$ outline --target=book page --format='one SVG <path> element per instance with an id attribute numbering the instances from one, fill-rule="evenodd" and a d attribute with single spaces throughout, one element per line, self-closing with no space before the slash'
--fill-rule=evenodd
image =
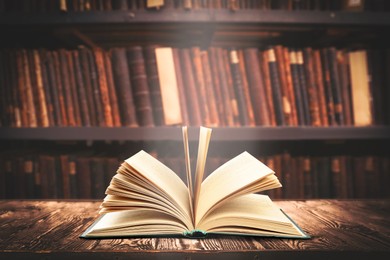
<path id="1" fill-rule="evenodd" d="M 245 188 L 252 188 L 250 185 L 256 184 L 269 175 L 274 174 L 274 171 L 269 168 L 247 152 L 244 152 L 230 160 L 218 168 L 213 172 L 203 181 L 200 192 L 198 207 L 196 213 L 195 223 L 198 223 L 202 218 L 215 204 L 238 192 L 241 194 L 245 193 Z M 254 192 L 252 189 L 246 193 Z"/>
<path id="2" fill-rule="evenodd" d="M 211 212 L 202 222 L 198 224 L 197 228 L 209 232 L 240 233 L 264 235 L 297 236 L 306 236 L 296 225 L 293 221 L 283 213 L 277 205 L 273 203 L 267 195 L 254 194 L 250 194 L 231 199 Z"/>
<path id="3" fill-rule="evenodd" d="M 186 174 L 187 178 L 188 194 L 189 199 L 190 209 L 192 220 L 193 224 L 194 222 L 193 201 L 194 197 L 193 184 L 192 182 L 191 167 L 189 151 L 188 134 L 188 130 L 187 126 L 183 126 L 182 128 L 183 140 L 184 148 L 185 162 Z"/>
<path id="4" fill-rule="evenodd" d="M 194 199 L 193 206 L 194 204 L 194 210 L 195 214 L 196 214 L 200 193 L 201 185 L 203 180 L 205 165 L 207 157 L 208 149 L 211 135 L 212 129 L 204 127 L 200 127 L 198 150 L 196 167 L 195 176 Z"/>
<path id="5" fill-rule="evenodd" d="M 190 205 L 188 199 L 188 188 L 180 178 L 170 169 L 155 158 L 146 152 L 141 150 L 141 151 L 129 158 L 124 161 L 135 170 L 139 174 L 144 177 L 148 181 L 154 184 L 160 191 L 165 193 L 173 203 L 177 206 L 178 210 L 182 212 L 187 218 L 187 220 L 182 220 L 187 223 L 188 221 L 192 223 L 190 211 Z"/>

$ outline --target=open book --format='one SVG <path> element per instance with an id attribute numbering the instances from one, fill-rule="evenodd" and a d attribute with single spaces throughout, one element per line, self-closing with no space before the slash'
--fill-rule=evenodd
<path id="1" fill-rule="evenodd" d="M 243 152 L 218 168 L 203 180 L 207 154 L 212 130 L 205 127 L 200 127 L 198 150 L 194 181 L 191 176 L 188 136 L 187 127 L 182 127 L 183 135 L 185 160 L 187 180 L 187 185 L 170 169 L 151 155 L 142 150 L 124 161 L 111 181 L 106 191 L 106 196 L 100 207 L 100 216 L 80 237 L 88 238 L 130 237 L 180 235 L 188 237 L 201 237 L 207 234 L 226 234 L 299 238 L 309 238 L 306 234 L 267 196 L 257 193 L 282 186 L 272 170 L 247 152 Z"/>

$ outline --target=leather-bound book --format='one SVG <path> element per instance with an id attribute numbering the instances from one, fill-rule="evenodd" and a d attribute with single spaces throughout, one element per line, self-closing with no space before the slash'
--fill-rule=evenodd
<path id="1" fill-rule="evenodd" d="M 67 60 L 67 64 L 69 73 L 69 82 L 70 86 L 73 105 L 73 109 L 75 120 L 75 125 L 78 126 L 82 126 L 82 121 L 81 117 L 80 104 L 78 92 L 78 86 L 76 80 L 76 74 L 74 62 L 73 52 L 76 52 L 74 51 L 70 51 L 68 50 L 64 52 Z"/>
<path id="2" fill-rule="evenodd" d="M 329 62 L 329 57 L 328 57 L 326 48 L 320 49 L 322 68 L 323 72 L 324 90 L 326 100 L 328 120 L 329 126 L 336 125 L 335 113 L 334 102 L 333 92 L 332 89 Z"/>
<path id="3" fill-rule="evenodd" d="M 116 91 L 113 74 L 113 70 L 112 66 L 111 59 L 108 52 L 103 52 L 103 57 L 105 69 L 106 74 L 108 91 L 111 109 L 112 115 L 113 126 L 118 127 L 122 126 L 121 125 L 121 120 L 119 107 L 118 102 L 118 97 Z"/>
<path id="4" fill-rule="evenodd" d="M 298 74 L 299 80 L 299 84 L 301 95 L 301 101 L 303 106 L 304 124 L 305 125 L 311 125 L 310 108 L 309 103 L 309 99 L 307 87 L 307 82 L 304 65 L 303 53 L 302 49 L 297 49 L 296 53 L 297 61 Z"/>
<path id="5" fill-rule="evenodd" d="M 289 50 L 290 61 L 290 65 L 292 81 L 293 85 L 294 93 L 295 104 L 297 109 L 297 113 L 298 125 L 304 125 L 305 123 L 305 119 L 304 110 L 301 92 L 300 89 L 301 89 L 300 85 L 299 74 L 299 70 L 298 66 L 299 66 L 296 52 L 292 49 Z"/>
<path id="6" fill-rule="evenodd" d="M 201 56 L 202 67 L 203 69 L 204 80 L 206 91 L 207 103 L 208 103 L 210 119 L 210 125 L 213 126 L 218 126 L 220 125 L 219 120 L 216 97 L 215 96 L 215 89 L 212 78 L 212 74 L 209 57 L 208 52 L 207 50 L 202 50 L 200 54 Z"/>
<path id="7" fill-rule="evenodd" d="M 116 90 L 118 98 L 119 108 L 121 115 L 122 125 L 128 127 L 133 127 L 138 126 L 133 97 L 132 87 L 129 75 L 128 62 L 127 64 L 126 50 L 123 48 L 114 48 L 110 50 L 112 62 L 114 82 L 115 82 Z"/>
<path id="8" fill-rule="evenodd" d="M 150 93 L 151 101 L 153 108 L 153 113 L 154 121 L 156 126 L 160 126 L 165 124 L 164 119 L 164 113 L 162 100 L 161 93 L 159 76 L 156 59 L 156 51 L 157 45 L 148 45 L 143 48 L 147 78 Z"/>
<path id="9" fill-rule="evenodd" d="M 269 115 L 268 106 L 266 98 L 266 93 L 262 75 L 261 74 L 261 70 L 258 55 L 258 48 L 246 48 L 244 51 L 245 60 L 246 64 L 248 80 L 250 87 L 253 108 L 257 125 L 263 125 L 267 126 L 271 125 L 271 121 Z"/>
<path id="10" fill-rule="evenodd" d="M 113 127 L 113 123 L 112 112 L 111 108 L 109 90 L 107 84 L 107 77 L 105 68 L 104 55 L 103 50 L 99 48 L 94 48 L 92 51 L 94 55 L 97 71 L 98 83 L 99 87 L 100 99 L 100 103 L 103 109 L 104 118 L 104 122 L 105 122 L 104 126 L 111 127 Z"/>
<path id="11" fill-rule="evenodd" d="M 330 77 L 333 99 L 333 105 L 334 109 L 335 121 L 337 125 L 345 125 L 344 121 L 343 112 L 343 107 L 341 90 L 340 81 L 339 71 L 337 67 L 337 60 L 336 51 L 335 47 L 331 47 L 326 49 L 329 63 Z"/>
<path id="12" fill-rule="evenodd" d="M 58 54 L 60 70 L 60 77 L 62 84 L 64 99 L 64 103 L 65 105 L 68 122 L 67 126 L 72 126 L 72 127 L 76 126 L 76 123 L 74 111 L 74 106 L 73 102 L 72 89 L 70 81 L 70 77 L 68 65 L 68 61 L 66 55 L 66 50 L 64 49 L 61 49 L 57 50 Z"/>
<path id="13" fill-rule="evenodd" d="M 316 85 L 315 77 L 314 72 L 313 53 L 312 48 L 308 47 L 307 47 L 303 49 L 303 54 L 305 73 L 306 77 L 308 98 L 309 110 L 310 117 L 312 126 L 321 126 L 320 109 L 319 107 L 318 94 L 317 92 L 318 88 Z"/>
<path id="14" fill-rule="evenodd" d="M 282 59 L 284 64 L 286 79 L 286 88 L 288 99 L 290 100 L 291 114 L 291 125 L 296 126 L 298 125 L 298 115 L 295 97 L 294 91 L 294 87 L 292 73 L 290 61 L 290 57 L 289 48 L 287 47 L 282 47 Z"/>
<path id="15" fill-rule="evenodd" d="M 202 119 L 202 125 L 209 126 L 211 125 L 210 116 L 210 111 L 207 99 L 208 99 L 205 82 L 204 81 L 203 67 L 201 59 L 201 51 L 199 47 L 195 46 L 190 48 L 191 58 L 193 67 L 193 71 L 196 88 L 198 93 L 199 103 L 199 107 Z"/>
<path id="16" fill-rule="evenodd" d="M 24 81 L 23 81 L 26 99 L 26 109 L 28 123 L 28 127 L 38 127 L 36 109 L 34 99 L 34 97 L 33 88 L 31 80 L 31 74 L 29 69 L 28 54 L 26 49 L 22 49 L 21 51 L 23 66 L 23 71 L 22 71 L 24 75 L 23 77 Z"/>
<path id="17" fill-rule="evenodd" d="M 81 126 L 92 126 L 90 107 L 87 96 L 87 88 L 85 83 L 90 82 L 84 79 L 89 75 L 85 75 L 85 71 L 83 74 L 83 67 L 81 63 L 80 52 L 79 50 L 76 50 L 72 52 L 73 60 L 74 71 L 75 81 L 77 92 L 77 96 L 78 98 L 76 102 L 79 103 L 80 114 L 81 120 Z"/>
<path id="18" fill-rule="evenodd" d="M 243 82 L 240 69 L 239 60 L 237 50 L 231 50 L 229 54 L 230 54 L 230 65 L 233 78 L 234 88 L 237 100 L 237 104 L 239 112 L 239 115 L 240 125 L 245 126 L 249 125 L 249 118 L 246 103 L 244 89 Z"/>
<path id="19" fill-rule="evenodd" d="M 351 85 L 349 71 L 349 66 L 348 55 L 347 51 L 343 50 L 338 50 L 336 56 L 337 54 L 337 68 L 339 72 L 340 86 L 343 111 L 344 124 L 349 126 L 353 125 L 352 110 L 351 89 Z"/>
<path id="20" fill-rule="evenodd" d="M 261 70 L 261 74 L 264 80 L 265 91 L 266 95 L 266 101 L 269 113 L 270 122 L 271 126 L 276 126 L 277 124 L 275 109 L 275 105 L 280 105 L 278 104 L 274 104 L 273 97 L 273 88 L 271 83 L 270 68 L 269 70 L 268 60 L 268 56 L 266 51 L 260 51 L 259 54 L 259 58 Z"/>
<path id="21" fill-rule="evenodd" d="M 314 50 L 313 51 L 313 66 L 318 96 L 319 108 L 321 126 L 329 126 L 327 107 L 326 95 L 325 90 L 323 75 L 322 64 L 321 59 L 320 50 L 316 49 Z"/>
<path id="22" fill-rule="evenodd" d="M 190 125 L 195 126 L 199 126 L 202 124 L 202 120 L 200 111 L 200 107 L 198 95 L 196 88 L 192 64 L 191 60 L 190 49 L 186 48 L 181 48 L 183 49 L 179 49 L 180 59 L 182 63 L 183 73 L 183 81 L 185 85 L 187 105 L 188 113 L 190 121 Z"/>
<path id="23" fill-rule="evenodd" d="M 140 46 L 132 46 L 127 49 L 127 56 L 129 67 L 130 78 L 133 92 L 134 99 L 138 122 L 140 126 L 154 126 L 153 112 L 150 93 L 148 84 L 142 47 Z"/>
<path id="24" fill-rule="evenodd" d="M 63 77 L 61 74 L 61 65 L 58 51 L 52 51 L 52 55 L 54 67 L 55 79 L 55 86 L 57 90 L 58 99 L 62 122 L 62 126 L 69 126 L 68 122 L 67 107 L 67 106 L 64 93 Z"/>
<path id="25" fill-rule="evenodd" d="M 90 114 L 89 118 L 92 126 L 98 126 L 98 118 L 97 113 L 96 104 L 94 96 L 94 89 L 92 85 L 92 72 L 89 63 L 89 56 L 88 51 L 86 48 L 82 47 L 77 51 L 79 51 L 79 55 L 82 71 L 85 86 L 85 90 L 87 101 L 88 106 Z"/>

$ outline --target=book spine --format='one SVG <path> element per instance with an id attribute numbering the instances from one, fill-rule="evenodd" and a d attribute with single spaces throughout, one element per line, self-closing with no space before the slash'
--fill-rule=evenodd
<path id="1" fill-rule="evenodd" d="M 42 74 L 41 63 L 39 54 L 38 50 L 33 50 L 32 52 L 34 67 L 34 72 L 36 76 L 36 87 L 37 91 L 36 93 L 37 95 L 39 116 L 40 122 L 40 126 L 47 127 L 51 124 L 50 123 L 48 115 L 47 103 Z"/>
<path id="2" fill-rule="evenodd" d="M 88 52 L 86 48 L 80 48 L 78 50 L 82 72 L 83 79 L 85 88 L 86 103 L 88 104 L 89 115 L 89 119 L 92 126 L 96 126 L 98 125 L 97 116 L 97 111 L 95 107 L 94 92 L 94 90 L 92 84 L 92 77 L 89 62 Z"/>
<path id="3" fill-rule="evenodd" d="M 110 52 L 111 54 L 113 70 L 113 75 L 117 93 L 118 97 L 119 107 L 123 126 L 132 127 L 138 126 L 134 104 L 132 89 L 131 81 L 130 81 L 128 65 L 126 55 L 126 50 L 123 48 L 113 48 Z"/>
<path id="4" fill-rule="evenodd" d="M 335 123 L 338 125 L 345 125 L 343 115 L 343 110 L 342 101 L 341 90 L 339 72 L 337 68 L 337 63 L 336 50 L 334 47 L 326 48 L 329 63 L 330 77 L 331 86 L 332 90 L 333 101 L 333 105 L 335 117 Z"/>
<path id="5" fill-rule="evenodd" d="M 244 54 L 242 49 L 241 48 L 238 52 L 239 67 L 242 81 L 244 95 L 245 101 L 246 109 L 248 116 L 248 125 L 251 126 L 255 126 L 256 124 L 254 114 L 253 107 L 251 99 L 249 85 L 247 77 L 247 72 L 246 74 L 247 69 L 245 66 Z"/>
<path id="6" fill-rule="evenodd" d="M 243 84 L 240 69 L 239 60 L 237 50 L 231 50 L 230 53 L 230 62 L 232 74 L 233 75 L 235 94 L 236 94 L 238 106 L 240 123 L 243 127 L 249 125 L 249 117 L 247 112 L 245 96 Z"/>
<path id="7" fill-rule="evenodd" d="M 293 50 L 289 50 L 289 54 L 291 74 L 292 78 L 293 87 L 294 91 L 295 103 L 297 110 L 297 119 L 298 125 L 304 125 L 305 123 L 305 119 L 303 103 L 302 97 L 300 89 L 301 88 L 300 84 L 299 75 L 299 69 L 298 67 L 299 65 L 296 52 Z"/>
<path id="8" fill-rule="evenodd" d="M 340 83 L 342 102 L 343 112 L 343 116 L 345 125 L 351 126 L 353 121 L 352 115 L 351 98 L 351 89 L 349 73 L 349 67 L 347 53 L 346 51 L 341 50 L 337 52 L 337 64 L 339 72 L 340 78 Z"/>
<path id="9" fill-rule="evenodd" d="M 164 119 L 164 114 L 162 102 L 160 85 L 159 80 L 155 50 L 158 47 L 153 45 L 144 47 L 143 52 L 144 50 L 145 64 L 146 70 L 149 89 L 150 90 L 151 102 L 153 106 L 153 115 L 156 126 L 161 126 L 165 124 Z"/>
<path id="10" fill-rule="evenodd" d="M 54 66 L 55 79 L 55 83 L 57 87 L 57 91 L 59 106 L 60 111 L 61 115 L 61 120 L 62 126 L 69 126 L 68 119 L 68 114 L 66 100 L 65 92 L 65 88 L 63 80 L 64 77 L 61 74 L 61 63 L 58 51 L 52 51 L 52 58 Z"/>
<path id="11" fill-rule="evenodd" d="M 76 81 L 76 76 L 74 60 L 73 53 L 75 51 L 66 51 L 65 53 L 67 62 L 66 63 L 68 67 L 69 75 L 69 81 L 71 93 L 71 99 L 72 101 L 75 120 L 75 125 L 77 126 L 81 126 L 83 125 L 81 116 L 80 107 L 81 102 L 79 100 L 78 89 Z"/>
<path id="12" fill-rule="evenodd" d="M 128 47 L 127 53 L 129 68 L 130 78 L 133 89 L 133 93 L 138 122 L 140 126 L 154 126 L 153 113 L 151 101 L 150 96 L 149 86 L 148 85 L 144 59 L 143 54 L 142 47 L 138 46 Z"/>
<path id="13" fill-rule="evenodd" d="M 176 75 L 176 80 L 178 88 L 179 94 L 180 107 L 182 118 L 183 123 L 184 125 L 188 125 L 191 123 L 190 122 L 186 98 L 186 91 L 185 86 L 183 80 L 183 75 L 184 71 L 182 69 L 183 67 L 181 63 L 180 58 L 179 49 L 177 48 L 172 48 L 172 52 L 173 56 L 174 64 Z"/>
<path id="14" fill-rule="evenodd" d="M 202 121 L 199 107 L 200 107 L 198 95 L 195 85 L 195 82 L 191 60 L 190 51 L 188 48 L 183 48 L 179 50 L 180 58 L 182 65 L 184 78 L 183 76 L 183 82 L 185 82 L 186 96 L 188 111 L 190 122 L 191 125 L 196 126 L 200 126 Z"/>
<path id="15" fill-rule="evenodd" d="M 205 85 L 203 71 L 203 67 L 201 59 L 201 51 L 199 47 L 195 46 L 190 48 L 192 64 L 193 66 L 193 71 L 195 83 L 198 94 L 199 102 L 200 106 L 199 107 L 202 120 L 202 124 L 206 126 L 210 126 L 211 125 L 210 114 L 210 110 L 208 106 L 207 97 L 206 87 Z"/>
<path id="16" fill-rule="evenodd" d="M 96 64 L 98 81 L 100 97 L 100 104 L 102 105 L 103 109 L 104 120 L 105 124 L 104 125 L 108 127 L 113 127 L 112 109 L 111 108 L 109 92 L 107 84 L 107 77 L 105 67 L 103 50 L 99 48 L 95 48 L 93 51 L 94 56 Z"/>
<path id="17" fill-rule="evenodd" d="M 205 84 L 207 101 L 209 109 L 210 117 L 210 126 L 219 126 L 219 119 L 217 107 L 217 103 L 215 95 L 215 88 L 213 84 L 209 57 L 207 52 L 208 51 L 204 50 L 199 54 L 201 55 L 201 59 L 202 65 Z"/>
<path id="18" fill-rule="evenodd" d="M 312 126 L 321 126 L 320 113 L 319 103 L 316 82 L 314 78 L 313 57 L 313 52 L 311 48 L 304 48 L 303 51 L 303 55 L 304 63 L 306 78 L 307 86 L 308 100 L 310 117 Z"/>
<path id="19" fill-rule="evenodd" d="M 102 94 L 101 92 L 97 65 L 93 50 L 87 49 L 86 48 L 86 52 L 88 63 L 90 74 L 91 85 L 92 89 L 91 96 L 95 105 L 94 106 L 97 126 L 106 126 L 105 115 L 105 110 L 104 105 L 102 102 Z"/>
<path id="20" fill-rule="evenodd" d="M 301 101 L 303 106 L 304 124 L 305 125 L 311 125 L 310 110 L 309 104 L 309 100 L 307 88 L 307 84 L 304 65 L 303 53 L 301 49 L 298 49 L 296 53 L 297 57 L 298 69 L 300 93 L 301 93 Z"/>
<path id="21" fill-rule="evenodd" d="M 225 108 L 223 95 L 222 91 L 221 82 L 219 76 L 218 61 L 217 52 L 215 47 L 212 47 L 208 49 L 209 60 L 210 60 L 211 71 L 213 82 L 216 102 L 219 121 L 219 125 L 221 126 L 225 126 L 228 124 L 227 123 L 225 115 Z"/>
<path id="22" fill-rule="evenodd" d="M 286 90 L 289 101 L 290 99 L 291 115 L 291 125 L 296 126 L 298 125 L 298 115 L 295 97 L 293 81 L 291 68 L 290 59 L 289 49 L 286 47 L 282 47 L 282 59 L 281 59 L 285 65 L 286 85 L 287 85 Z"/>
<path id="23" fill-rule="evenodd" d="M 60 79 L 61 79 L 64 96 L 64 105 L 66 109 L 66 112 L 68 120 L 67 126 L 72 126 L 72 127 L 76 126 L 75 114 L 74 113 L 74 108 L 72 92 L 70 82 L 70 77 L 68 67 L 68 63 L 66 55 L 66 50 L 62 49 L 61 48 L 58 52 L 59 63 L 60 71 Z"/>
<path id="24" fill-rule="evenodd" d="M 119 111 L 118 99 L 116 91 L 115 86 L 113 75 L 112 66 L 111 60 L 109 56 L 109 53 L 105 52 L 104 51 L 103 55 L 105 70 L 107 78 L 107 83 L 109 98 L 110 105 L 111 107 L 113 126 L 118 127 L 122 126 L 121 125 L 120 110 Z"/>
<path id="25" fill-rule="evenodd" d="M 87 82 L 87 80 L 84 80 L 83 74 L 82 72 L 83 70 L 81 62 L 80 51 L 76 50 L 72 52 L 74 69 L 75 77 L 75 83 L 77 91 L 77 96 L 78 98 L 75 103 L 78 103 L 80 108 L 81 124 L 83 126 L 92 126 L 92 124 L 90 116 L 91 114 L 89 105 L 88 100 L 86 86 L 84 82 Z"/>
<path id="26" fill-rule="evenodd" d="M 266 98 L 265 86 L 264 85 L 263 78 L 260 71 L 261 71 L 260 65 L 258 57 L 258 48 L 244 48 L 244 54 L 245 58 L 246 68 L 248 68 L 247 74 L 248 80 L 250 86 L 251 98 L 255 116 L 256 125 L 263 125 L 268 126 L 272 124 L 269 117 L 269 112 L 267 108 L 268 106 Z"/>
<path id="27" fill-rule="evenodd" d="M 26 95 L 26 102 L 27 108 L 26 113 L 27 111 L 28 126 L 31 127 L 37 127 L 38 125 L 34 99 L 33 87 L 31 81 L 31 74 L 29 68 L 28 55 L 28 51 L 22 48 L 21 53 L 22 51 L 23 67 L 24 80 Z"/>
<path id="28" fill-rule="evenodd" d="M 331 126 L 336 125 L 334 106 L 334 102 L 333 99 L 334 99 L 332 91 L 330 72 L 329 64 L 329 60 L 326 52 L 327 52 L 326 48 L 320 50 L 322 66 L 323 74 L 325 95 L 327 107 L 328 122 L 330 127 Z"/>
<path id="29" fill-rule="evenodd" d="M 282 125 L 286 125 L 284 118 L 283 99 L 282 87 L 281 85 L 280 78 L 277 61 L 276 58 L 275 49 L 271 48 L 267 50 L 266 49 L 265 54 L 267 57 L 268 66 L 271 85 L 272 87 L 272 102 L 273 100 L 275 114 L 276 124 L 281 126 Z"/>
<path id="30" fill-rule="evenodd" d="M 321 126 L 329 126 L 327 107 L 326 96 L 325 92 L 323 74 L 320 50 L 313 50 L 313 65 L 315 77 L 315 80 L 317 88 L 319 105 Z"/>

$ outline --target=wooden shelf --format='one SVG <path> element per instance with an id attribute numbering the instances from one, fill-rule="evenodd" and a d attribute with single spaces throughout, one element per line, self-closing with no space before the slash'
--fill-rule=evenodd
<path id="1" fill-rule="evenodd" d="M 371 140 L 390 139 L 390 127 L 379 126 L 373 127 L 219 127 L 213 129 L 213 141 L 265 141 L 320 140 L 353 140 L 358 139 Z M 4 127 L 0 129 L 0 140 L 93 140 L 112 140 L 135 141 L 162 141 L 166 140 L 175 141 L 182 141 L 181 127 L 146 127 L 130 128 L 84 127 L 60 127 L 38 128 L 8 128 Z M 189 127 L 189 139 L 193 141 L 198 139 L 198 128 L 194 127 Z"/>
<path id="2" fill-rule="evenodd" d="M 0 17 L 0 25 L 25 26 L 35 26 L 50 25 L 54 26 L 75 25 L 90 25 L 103 24 L 108 25 L 150 23 L 191 23 L 235 24 L 239 23 L 252 24 L 275 25 L 289 25 L 287 26 L 302 25 L 313 26 L 322 25 L 329 26 L 334 25 L 338 26 L 342 25 L 349 26 L 390 26 L 390 15 L 386 12 L 363 12 L 359 13 L 353 12 L 333 11 L 308 11 L 304 10 L 298 11 L 274 10 L 239 10 L 234 12 L 227 10 L 202 9 L 189 11 L 181 10 L 172 10 L 150 11 L 141 10 L 137 11 L 99 11 L 79 12 L 57 13 L 23 13 L 23 19 L 20 19 L 20 13 L 3 13 Z"/>

